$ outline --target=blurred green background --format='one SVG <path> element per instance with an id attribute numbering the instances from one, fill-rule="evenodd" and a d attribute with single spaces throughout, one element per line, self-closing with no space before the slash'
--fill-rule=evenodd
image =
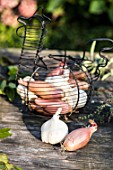
<path id="1" fill-rule="evenodd" d="M 113 38 L 113 0 L 1 0 L 0 3 L 0 48 L 10 48 L 8 47 L 16 48 L 20 48 L 22 43 L 20 38 L 16 34 L 16 28 L 19 26 L 16 20 L 17 16 L 22 15 L 28 17 L 34 13 L 35 9 L 39 6 L 44 7 L 46 15 L 52 19 L 52 22 L 48 26 L 48 32 L 45 43 L 45 47 L 49 49 L 54 49 L 73 50 L 82 51 L 83 47 L 88 40 L 92 38 L 105 37 L 109 38 Z"/>

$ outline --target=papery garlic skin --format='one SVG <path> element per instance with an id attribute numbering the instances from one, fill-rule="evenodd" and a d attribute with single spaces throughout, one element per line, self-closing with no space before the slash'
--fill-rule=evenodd
<path id="1" fill-rule="evenodd" d="M 79 90 L 79 100 L 77 106 L 77 108 L 81 108 L 84 107 L 87 101 L 87 93 L 83 90 Z M 77 94 L 75 95 L 78 95 L 78 91 L 77 93 L 78 89 L 75 93 Z"/>
<path id="2" fill-rule="evenodd" d="M 57 112 L 54 114 L 52 118 L 44 123 L 41 127 L 41 136 L 42 142 L 53 144 L 53 145 L 61 142 L 65 138 L 68 133 L 68 126 L 61 120 L 59 120 L 59 114 L 61 113 L 62 109 L 60 108 L 58 108 Z"/>
<path id="3" fill-rule="evenodd" d="M 24 86 L 19 84 L 17 87 L 17 92 L 20 96 L 22 100 L 23 102 L 24 100 L 24 102 L 29 100 L 30 101 L 31 101 L 36 98 L 38 97 L 34 94 L 34 93 L 29 91 L 27 88 L 27 87 Z M 27 77 L 23 78 L 24 81 L 36 81 L 34 79 L 29 76 L 25 76 Z"/>

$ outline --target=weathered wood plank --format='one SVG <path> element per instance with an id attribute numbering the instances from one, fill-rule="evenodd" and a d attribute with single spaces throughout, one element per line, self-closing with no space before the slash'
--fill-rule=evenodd
<path id="1" fill-rule="evenodd" d="M 99 127 L 97 132 L 93 136 L 91 140 L 88 145 L 84 148 L 75 152 L 62 152 L 60 145 L 53 146 L 51 145 L 42 143 L 40 139 L 40 127 L 44 121 L 45 121 L 50 117 L 45 117 L 40 115 L 36 115 L 29 112 L 31 111 L 25 112 L 20 111 L 18 107 L 14 106 L 3 99 L 0 100 L 5 103 L 5 106 L 1 105 L 0 114 L 0 127 L 11 127 L 12 131 L 12 136 L 0 142 L 0 152 L 3 152 L 9 155 L 10 162 L 17 164 L 25 170 L 48 169 L 65 169 L 74 170 L 72 169 L 79 170 L 90 170 L 94 169 L 95 170 L 99 169 L 100 170 L 107 169 L 112 170 L 113 168 L 113 124 L 107 124 Z M 76 122 L 73 123 L 76 129 Z M 68 125 L 72 123 L 70 122 L 68 122 Z"/>

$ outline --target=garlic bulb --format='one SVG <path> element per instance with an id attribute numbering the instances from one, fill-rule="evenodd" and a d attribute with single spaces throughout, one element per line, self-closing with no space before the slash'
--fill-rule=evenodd
<path id="1" fill-rule="evenodd" d="M 73 87 L 73 92 L 76 96 L 76 100 L 74 97 L 75 101 L 74 99 L 75 104 L 77 101 L 78 100 L 77 108 L 81 108 L 84 107 L 87 101 L 87 94 L 84 90 L 80 90 L 79 88 L 79 92 L 77 88 L 76 86 L 74 89 Z M 79 96 L 78 94 L 79 93 Z"/>
<path id="2" fill-rule="evenodd" d="M 61 113 L 62 109 L 63 108 L 58 108 L 57 112 L 54 114 L 52 118 L 44 123 L 41 127 L 41 138 L 43 142 L 52 144 L 56 144 L 61 142 L 65 137 L 68 133 L 68 126 L 61 120 L 59 120 L 59 114 Z"/>
<path id="3" fill-rule="evenodd" d="M 27 100 L 31 101 L 36 98 L 38 97 L 32 92 L 28 91 L 27 87 L 24 86 L 19 84 L 17 87 L 17 92 L 20 96 L 22 100 L 23 101 L 27 101 Z M 25 76 L 27 77 L 23 78 L 24 81 L 30 81 L 28 80 L 33 81 L 35 80 L 29 76 Z"/>
<path id="4" fill-rule="evenodd" d="M 85 91 L 83 90 L 79 90 L 79 101 L 77 107 L 80 108 L 84 107 L 87 101 L 87 95 Z"/>

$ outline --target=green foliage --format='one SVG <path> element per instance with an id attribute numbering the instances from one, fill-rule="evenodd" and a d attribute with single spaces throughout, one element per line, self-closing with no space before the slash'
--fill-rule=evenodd
<path id="1" fill-rule="evenodd" d="M 9 157 L 5 154 L 1 153 L 0 156 L 0 170 L 23 170 L 17 166 L 14 165 L 9 163 L 8 158 Z"/>
<path id="2" fill-rule="evenodd" d="M 92 0 L 90 3 L 89 10 L 90 13 L 98 15 L 98 14 L 102 14 L 106 9 L 106 4 L 104 0 L 99 0 L 101 1 L 96 0 Z"/>
<path id="3" fill-rule="evenodd" d="M 6 154 L 0 153 L 0 170 L 23 170 L 17 166 L 14 165 L 9 163 L 8 160 L 8 158 Z M 10 131 L 12 129 L 8 128 L 4 128 L 0 129 L 0 140 L 4 139 L 12 135 Z"/>
<path id="4" fill-rule="evenodd" d="M 49 0 L 47 7 L 47 11 L 49 12 L 53 12 L 58 8 L 64 4 L 65 0 L 56 0 L 58 1 Z"/>
<path id="5" fill-rule="evenodd" d="M 95 53 L 96 41 L 94 41 L 91 46 L 90 51 L 90 59 L 92 60 L 88 60 L 84 61 L 85 67 L 86 65 L 89 69 L 90 67 L 90 72 L 91 74 L 95 74 L 97 67 L 98 64 L 104 64 L 104 59 L 100 57 L 101 56 L 97 53 Z M 104 67 L 100 67 L 99 69 L 100 73 L 100 77 L 102 81 L 107 79 L 108 77 L 113 76 L 113 67 L 112 69 L 113 62 L 113 58 L 110 58 L 108 64 Z"/>
<path id="6" fill-rule="evenodd" d="M 113 8 L 112 1 L 100 0 L 101 1 L 95 0 L 89 1 L 81 0 L 78 1 L 74 0 L 61 0 L 55 1 L 49 0 L 47 4 L 46 12 L 51 12 L 53 19 L 52 23 L 48 29 L 47 44 L 46 46 L 49 48 L 61 49 L 78 50 L 83 50 L 83 47 L 86 42 L 87 41 L 92 38 L 100 37 L 104 37 L 113 38 L 113 30 L 111 24 L 112 24 L 113 16 L 112 18 Z"/>
<path id="7" fill-rule="evenodd" d="M 113 76 L 113 67 L 110 66 L 113 65 L 113 58 L 111 58 L 108 63 L 107 66 L 101 69 L 100 72 L 101 78 L 102 76 L 101 80 L 106 80 L 108 77 Z M 106 71 L 107 69 L 107 73 Z"/>
<path id="8" fill-rule="evenodd" d="M 3 59 L 0 60 L 2 61 L 1 64 L 2 62 L 1 66 L 2 68 L 1 69 L 5 71 L 0 75 L 0 81 L 1 79 L 0 84 L 0 94 L 3 95 L 7 96 L 9 101 L 13 101 L 15 97 L 16 93 L 17 95 L 16 91 L 16 87 L 15 80 L 18 69 L 18 67 L 14 65 L 8 65 L 8 67 L 6 63 L 6 66 Z M 7 61 L 9 64 L 10 62 L 10 61 L 8 62 L 8 58 Z"/>
<path id="9" fill-rule="evenodd" d="M 5 138 L 11 136 L 10 129 L 11 128 L 3 128 L 1 129 L 0 130 L 0 140 Z"/>
<path id="10" fill-rule="evenodd" d="M 91 113 L 86 115 L 78 116 L 78 120 L 80 121 L 83 120 L 87 120 L 91 119 L 95 120 L 98 124 L 103 124 L 107 122 L 108 123 L 112 120 L 113 116 L 113 111 L 112 113 L 113 109 L 113 108 L 110 104 L 106 103 L 101 104 L 97 103 L 95 103 L 96 107 L 96 110 Z"/>
<path id="11" fill-rule="evenodd" d="M 112 27 L 113 21 L 113 1 L 111 0 L 79 0 L 80 1 L 74 0 L 54 0 L 43 1 L 39 0 L 37 5 L 44 6 L 46 15 L 51 17 L 52 21 L 50 25 L 48 25 L 48 33 L 46 37 L 45 47 L 51 49 L 59 49 L 78 50 L 82 51 L 84 45 L 89 39 L 99 37 L 104 37 L 113 38 L 113 31 Z M 16 34 L 16 29 L 11 27 L 7 27 L 2 24 L 0 24 L 0 46 L 3 47 L 21 47 L 21 38 L 19 38 Z"/>
<path id="12" fill-rule="evenodd" d="M 111 22 L 113 25 L 113 1 L 108 10 L 108 15 Z"/>
<path id="13" fill-rule="evenodd" d="M 0 47 L 5 47 L 3 48 L 9 47 L 13 47 L 14 48 L 15 47 L 16 48 L 21 46 L 21 42 L 20 38 L 16 35 L 16 29 L 12 27 L 3 25 L 4 24 L 0 23 Z"/>

